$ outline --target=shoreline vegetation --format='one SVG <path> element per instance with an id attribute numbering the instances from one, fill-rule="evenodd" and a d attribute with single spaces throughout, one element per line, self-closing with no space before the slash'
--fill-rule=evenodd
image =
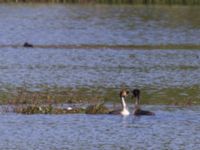
<path id="1" fill-rule="evenodd" d="M 75 44 L 55 45 L 39 45 L 32 43 L 30 44 L 33 46 L 27 48 L 34 48 L 47 49 L 53 48 L 54 49 L 94 49 L 96 50 L 101 49 L 99 50 L 106 49 L 114 49 L 118 50 L 123 49 L 127 50 L 136 49 L 140 49 L 145 50 L 143 49 L 149 50 L 153 50 L 157 49 L 164 50 L 172 49 L 183 50 L 188 50 L 186 49 L 193 50 L 200 50 L 200 45 L 198 44 L 161 44 L 153 45 L 149 44 L 143 45 L 133 45 L 135 44 L 130 45 L 126 44 L 123 45 L 119 44 L 121 45 L 97 44 Z M 8 45 L 2 44 L 1 43 L 0 48 L 17 48 L 28 47 L 21 44 L 16 44 L 12 45 L 10 44 Z"/>
<path id="2" fill-rule="evenodd" d="M 110 111 L 114 109 L 120 104 L 119 93 L 120 89 L 110 88 L 94 88 L 90 87 L 86 88 L 85 87 L 75 88 L 47 88 L 43 90 L 37 91 L 32 91 L 27 88 L 21 87 L 11 91 L 3 92 L 2 90 L 0 93 L 0 103 L 2 112 L 12 112 L 24 114 L 73 114 L 77 113 L 86 114 L 106 114 Z M 167 88 L 158 90 L 154 89 L 149 90 L 148 88 L 141 89 L 142 93 L 142 99 L 141 104 L 150 105 L 170 105 L 184 107 L 200 104 L 200 99 L 198 91 L 199 91 L 200 87 L 194 86 L 195 87 L 175 88 Z M 134 101 L 130 94 L 126 100 L 132 108 Z M 72 106 L 74 109 L 68 109 L 68 106 Z"/>
<path id="3" fill-rule="evenodd" d="M 1 4 L 3 2 L 7 3 L 11 2 L 18 3 L 51 3 L 73 3 L 90 4 L 130 4 L 134 5 L 139 4 L 159 4 L 176 5 L 199 5 L 200 3 L 200 1 L 198 0 L 0 0 Z"/>
<path id="4" fill-rule="evenodd" d="M 120 89 L 113 88 L 93 87 L 61 88 L 57 87 L 53 88 L 42 88 L 36 91 L 31 90 L 25 87 L 20 87 L 13 89 L 5 89 L 0 91 L 0 105 L 18 105 L 23 104 L 27 105 L 32 104 L 36 105 L 67 104 L 89 104 L 106 103 L 110 103 L 119 104 L 120 102 L 119 93 Z M 142 99 L 141 104 L 154 105 L 175 105 L 200 104 L 200 95 L 198 92 L 200 88 L 199 86 L 195 86 L 191 87 L 180 87 L 164 88 L 160 89 L 156 88 L 151 88 L 146 87 L 141 89 L 142 93 Z M 131 95 L 131 93 L 126 100 L 126 101 L 133 104 L 133 100 Z M 130 88 L 125 88 L 128 89 Z"/>

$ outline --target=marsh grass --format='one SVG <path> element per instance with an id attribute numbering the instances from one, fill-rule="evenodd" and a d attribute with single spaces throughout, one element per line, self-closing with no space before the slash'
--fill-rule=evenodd
<path id="1" fill-rule="evenodd" d="M 112 104 L 114 106 L 120 104 L 119 93 L 120 89 L 110 88 L 94 88 L 90 87 L 70 88 L 48 88 L 43 90 L 37 91 L 32 91 L 22 87 L 9 92 L 0 92 L 0 103 L 5 112 L 12 110 L 15 112 L 25 114 L 71 114 L 75 113 L 98 114 L 104 114 L 109 112 L 109 110 L 106 106 L 107 103 Z M 154 105 L 172 105 L 181 106 L 200 105 L 200 96 L 199 92 L 200 88 L 199 86 L 192 86 L 194 87 L 170 88 L 159 89 L 155 88 L 148 88 L 148 87 L 141 89 L 141 104 Z M 75 105 L 80 104 L 80 107 L 75 107 L 71 110 L 64 107 L 57 107 L 58 105 L 62 105 L 65 104 Z M 130 105 L 134 104 L 134 100 L 130 93 L 126 100 Z M 88 107 L 81 107 L 81 105 L 85 105 Z M 7 105 L 9 107 L 3 107 Z"/>
<path id="2" fill-rule="evenodd" d="M 146 90 L 143 91 L 142 102 L 144 104 L 146 104 L 169 105 L 188 106 L 193 105 L 199 105 L 200 103 L 200 95 L 198 91 L 199 91 L 199 87 L 197 86 L 192 86 L 194 87 L 172 88 L 167 88 L 159 90 L 156 90 L 149 92 Z"/>
<path id="3" fill-rule="evenodd" d="M 13 108 L 13 112 L 17 113 L 30 115 L 33 114 L 108 114 L 110 110 L 103 104 L 96 104 L 94 105 L 90 105 L 86 108 L 78 107 L 70 109 L 66 108 L 59 108 L 53 105 L 25 105 L 27 106 L 20 105 L 16 106 Z"/>
<path id="4" fill-rule="evenodd" d="M 107 114 L 111 111 L 103 104 L 97 104 L 93 105 L 90 105 L 86 108 L 85 113 L 88 114 Z"/>
<path id="5" fill-rule="evenodd" d="M 58 108 L 53 105 L 29 105 L 25 106 L 21 105 L 22 106 L 15 106 L 15 108 L 13 110 L 14 112 L 24 114 L 30 114 L 28 115 L 35 114 L 70 114 L 85 113 L 85 109 L 81 108 L 75 108 L 68 110 L 70 109 L 64 108 Z"/>
<path id="6" fill-rule="evenodd" d="M 78 104 L 82 103 L 87 104 L 94 104 L 106 102 L 120 103 L 119 93 L 120 89 L 110 88 L 106 88 L 96 87 L 98 88 L 91 87 L 69 88 L 59 88 L 57 87 L 44 89 L 39 91 L 32 91 L 24 87 L 20 87 L 10 91 L 5 92 L 1 91 L 0 94 L 0 105 L 17 105 L 24 104 L 28 105 L 30 104 L 37 105 L 41 105 L 62 104 L 66 103 L 71 104 Z M 140 90 L 142 91 L 141 99 L 142 97 L 141 104 L 172 104 L 176 102 L 181 103 L 185 103 L 189 101 L 195 104 L 200 104 L 200 92 L 199 94 L 200 86 L 192 86 L 194 87 L 168 88 L 159 89 L 151 87 L 146 87 Z M 126 100 L 131 103 L 134 101 L 131 97 L 130 93 Z M 130 90 L 131 92 L 131 87 Z"/>

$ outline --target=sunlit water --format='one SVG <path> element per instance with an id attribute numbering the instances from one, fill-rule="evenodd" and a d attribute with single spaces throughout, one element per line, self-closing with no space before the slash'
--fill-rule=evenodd
<path id="1" fill-rule="evenodd" d="M 124 45 L 129 45 L 175 44 L 190 44 L 194 45 L 200 43 L 200 21 L 198 17 L 193 16 L 200 16 L 199 6 L 154 6 L 102 5 L 59 5 L 37 4 L 28 4 L 8 5 L 4 4 L 0 6 L 0 30 L 1 36 L 0 41 L 0 45 L 12 45 L 16 44 L 21 45 L 25 42 L 42 45 L 79 44 Z M 200 52 L 193 50 L 182 51 L 176 50 L 154 50 L 150 51 L 142 50 L 106 49 L 89 49 L 85 48 L 81 49 L 56 49 L 50 48 L 42 49 L 36 48 L 30 49 L 22 48 L 2 47 L 0 50 L 0 83 L 1 89 L 5 87 L 22 86 L 38 87 L 42 85 L 63 87 L 86 86 L 117 87 L 123 84 L 133 86 L 138 86 L 145 87 L 146 85 L 159 87 L 178 86 L 192 86 L 200 83 L 200 69 L 199 65 L 200 61 Z"/>
<path id="2" fill-rule="evenodd" d="M 131 116 L 127 117 L 108 115 L 86 115 L 82 114 L 68 115 L 27 115 L 5 114 L 0 114 L 0 130 L 1 134 L 0 139 L 0 145 L 1 149 L 18 149 L 22 150 L 33 149 L 68 149 L 72 150 L 83 149 L 88 149 L 123 150 L 150 149 L 152 150 L 159 149 L 199 149 L 200 147 L 199 140 L 200 142 L 200 121 L 199 117 L 200 111 L 200 107 L 194 107 L 182 108 L 166 106 L 148 106 L 144 107 L 155 112 L 156 116 L 137 117 Z"/>
<path id="3" fill-rule="evenodd" d="M 22 43 L 25 41 L 29 41 L 36 44 L 79 44 L 81 43 L 94 44 L 167 44 L 171 43 L 180 44 L 186 43 L 199 44 L 200 40 L 199 36 L 200 32 L 200 19 L 196 16 L 200 16 L 199 6 L 150 6 L 106 5 L 46 5 L 31 4 L 27 5 L 0 5 L 0 31 L 3 36 L 0 40 L 0 44 L 17 44 Z"/>
<path id="4" fill-rule="evenodd" d="M 200 51 L 192 50 L 188 50 L 184 51 L 180 50 L 149 50 L 151 51 L 143 50 L 89 50 L 43 49 L 11 49 L 0 49 L 1 56 L 0 57 L 0 80 L 1 88 L 8 84 L 17 86 L 26 84 L 26 85 L 31 87 L 43 85 L 67 87 L 80 86 L 92 86 L 115 87 L 119 87 L 123 84 L 131 86 L 139 86 L 143 87 L 150 86 L 159 87 L 192 86 L 200 83 Z"/>

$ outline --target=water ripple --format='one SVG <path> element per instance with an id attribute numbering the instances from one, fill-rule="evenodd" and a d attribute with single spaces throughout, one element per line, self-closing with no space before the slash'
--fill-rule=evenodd
<path id="1" fill-rule="evenodd" d="M 199 111 L 199 107 L 193 107 L 183 108 L 167 106 L 150 106 L 155 112 L 157 116 L 149 117 L 136 117 L 132 116 L 124 118 L 120 116 L 100 115 L 26 115 L 6 114 L 0 115 L 0 128 L 2 136 L 0 138 L 0 147 L 3 149 L 74 149 L 147 149 L 200 149 L 198 142 L 200 139 L 199 133 L 200 125 L 200 119 L 198 119 Z M 170 107 L 171 111 L 167 111 Z"/>

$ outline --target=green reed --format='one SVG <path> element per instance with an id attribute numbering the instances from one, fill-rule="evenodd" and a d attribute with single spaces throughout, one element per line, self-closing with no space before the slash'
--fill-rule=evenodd
<path id="1" fill-rule="evenodd" d="M 47 88 L 40 91 L 31 91 L 26 88 L 19 88 L 5 92 L 1 91 L 0 94 L 0 105 L 17 105 L 21 104 L 32 105 L 44 105 L 61 104 L 65 103 L 76 104 L 89 104 L 94 105 L 92 104 L 110 103 L 114 105 L 120 103 L 119 93 L 120 89 L 96 87 L 97 88 L 89 87 L 79 87 L 75 88 Z M 200 93 L 199 95 L 200 86 L 193 86 L 191 87 L 172 87 L 160 89 L 155 87 L 156 88 L 150 87 L 145 87 L 141 89 L 141 103 L 144 104 L 150 104 L 150 105 L 154 104 L 181 105 L 193 105 L 200 104 Z M 126 100 L 127 102 L 133 104 L 135 100 L 132 98 L 131 91 L 134 87 L 130 88 L 126 88 L 130 90 L 130 93 Z"/>

